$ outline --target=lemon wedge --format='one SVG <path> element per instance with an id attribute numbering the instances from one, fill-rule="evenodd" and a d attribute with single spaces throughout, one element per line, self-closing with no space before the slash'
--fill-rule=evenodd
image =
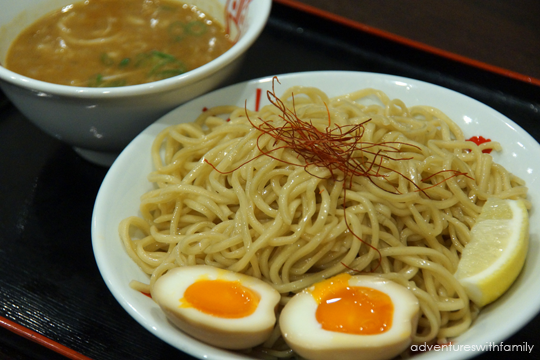
<path id="1" fill-rule="evenodd" d="M 517 277 L 524 264 L 528 247 L 529 229 L 528 213 L 523 200 L 507 200 L 490 198 L 485 204 L 477 221 L 471 230 L 471 240 L 465 247 L 455 275 L 456 279 L 460 282 L 471 300 L 478 306 L 485 306 L 498 298 L 510 287 Z"/>

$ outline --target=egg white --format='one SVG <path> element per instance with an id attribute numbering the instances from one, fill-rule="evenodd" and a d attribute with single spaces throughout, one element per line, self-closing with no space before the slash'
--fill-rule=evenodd
<path id="1" fill-rule="evenodd" d="M 170 270 L 156 281 L 151 293 L 152 297 L 165 313 L 170 321 L 187 334 L 211 345 L 227 349 L 246 349 L 263 343 L 271 334 L 276 321 L 276 307 L 281 297 L 279 293 L 267 283 L 253 277 L 205 265 L 199 265 L 174 268 Z M 240 318 L 224 318 L 204 313 L 193 307 L 180 307 L 180 301 L 184 296 L 185 290 L 199 279 L 215 280 L 239 281 L 242 285 L 257 293 L 260 297 L 259 303 L 255 311 L 250 315 Z M 208 294 L 208 296 L 220 296 L 217 294 Z"/>
<path id="2" fill-rule="evenodd" d="M 359 335 L 336 332 L 325 330 L 316 318 L 317 304 L 310 291 L 313 287 L 305 290 L 295 295 L 282 310 L 279 320 L 280 328 L 285 341 L 296 352 L 307 359 L 312 360 L 338 359 L 343 360 L 375 360 L 390 359 L 407 349 L 416 330 L 419 314 L 419 303 L 417 299 L 408 289 L 390 281 L 378 277 L 365 275 L 357 275 L 350 278 L 348 282 L 349 286 L 357 286 L 373 288 L 387 294 L 392 300 L 394 307 L 392 326 L 386 332 L 372 335 Z"/>

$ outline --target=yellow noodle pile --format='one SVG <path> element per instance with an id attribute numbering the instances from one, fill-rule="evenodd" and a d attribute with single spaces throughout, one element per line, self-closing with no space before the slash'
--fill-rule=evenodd
<path id="1" fill-rule="evenodd" d="M 205 264 L 248 274 L 269 281 L 283 296 L 283 305 L 296 292 L 325 278 L 343 272 L 370 272 L 392 280 L 410 289 L 420 301 L 421 317 L 413 343 L 443 341 L 467 331 L 476 313 L 463 289 L 453 276 L 463 248 L 470 239 L 470 231 L 486 199 L 492 196 L 509 199 L 526 198 L 527 191 L 524 182 L 493 161 L 492 156 L 481 151 L 486 149 L 501 150 L 497 141 L 478 145 L 466 140 L 460 128 L 440 110 L 426 106 L 407 107 L 398 99 L 391 100 L 381 91 L 366 89 L 333 98 L 314 88 L 292 87 L 280 98 L 298 117 L 325 131 L 331 117 L 331 127 L 365 123 L 362 141 L 369 144 L 393 143 L 401 151 L 377 158 L 368 153 L 360 154 L 369 161 L 378 160 L 380 177 L 354 177 L 345 193 L 343 181 L 332 178 L 326 167 L 310 167 L 307 173 L 303 167 L 305 161 L 290 148 L 275 150 L 270 153 L 282 161 L 260 154 L 280 146 L 272 137 L 257 130 L 249 122 L 260 125 L 263 119 L 277 126 L 283 125 L 282 111 L 270 104 L 255 112 L 236 107 L 217 107 L 204 112 L 194 123 L 183 123 L 167 128 L 155 140 L 151 151 L 156 170 L 147 177 L 157 186 L 141 197 L 140 216 L 127 218 L 120 225 L 120 235 L 131 258 L 151 277 L 149 285 L 134 283 L 132 287 L 148 292 L 157 278 L 171 268 L 188 265 Z M 264 345 L 272 348 L 272 340 Z"/>

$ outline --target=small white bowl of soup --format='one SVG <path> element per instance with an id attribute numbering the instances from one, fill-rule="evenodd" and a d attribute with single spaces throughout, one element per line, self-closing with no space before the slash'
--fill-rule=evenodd
<path id="1" fill-rule="evenodd" d="M 240 67 L 244 53 L 258 37 L 267 22 L 271 5 L 271 0 L 53 0 L 0 0 L 0 87 L 13 104 L 32 122 L 47 133 L 70 145 L 85 158 L 97 164 L 110 165 L 125 146 L 139 133 L 157 119 L 179 105 L 224 84 Z"/>

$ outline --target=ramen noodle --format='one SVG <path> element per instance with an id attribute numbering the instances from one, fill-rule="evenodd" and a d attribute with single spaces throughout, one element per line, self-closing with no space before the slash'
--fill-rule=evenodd
<path id="1" fill-rule="evenodd" d="M 66 6 L 43 17 L 22 32 L 9 48 L 6 60 L 6 67 L 15 72 L 35 79 L 63 85 L 98 87 L 111 87 L 146 83 L 179 75 L 208 63 L 228 50 L 232 45 L 223 27 L 196 7 L 171 0 L 88 0 Z"/>
<path id="2" fill-rule="evenodd" d="M 135 289 L 148 293 L 158 277 L 178 266 L 202 264 L 228 269 L 264 279 L 282 294 L 281 304 L 285 304 L 292 295 L 317 282 L 342 272 L 367 273 L 389 279 L 408 288 L 419 299 L 421 315 L 413 343 L 445 341 L 466 331 L 479 310 L 469 300 L 463 288 L 453 276 L 464 247 L 470 241 L 470 231 L 487 198 L 525 199 L 528 192 L 524 182 L 494 162 L 489 150 L 501 150 L 500 144 L 494 141 L 479 145 L 466 140 L 461 129 L 444 113 L 430 106 L 406 106 L 400 99 L 391 99 L 380 90 L 366 89 L 331 98 L 319 89 L 307 87 L 291 87 L 279 98 L 271 91 L 268 95 L 273 104 L 262 107 L 258 112 L 234 106 L 216 107 L 203 112 L 195 122 L 170 126 L 157 136 L 150 151 L 156 169 L 147 177 L 156 187 L 141 197 L 140 216 L 129 217 L 119 225 L 120 236 L 130 257 L 150 276 L 149 284 L 131 283 Z M 280 355 L 285 348 L 277 335 L 264 345 L 267 353 Z"/>

